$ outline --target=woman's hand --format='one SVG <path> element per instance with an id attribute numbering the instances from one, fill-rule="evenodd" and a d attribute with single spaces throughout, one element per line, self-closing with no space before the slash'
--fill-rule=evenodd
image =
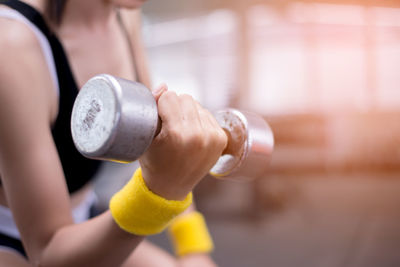
<path id="1" fill-rule="evenodd" d="M 178 95 L 172 91 L 168 91 L 166 86 L 162 85 L 153 93 L 158 104 L 158 110 L 162 125 L 160 133 L 155 137 L 150 147 L 139 160 L 142 169 L 143 177 L 150 190 L 159 195 L 168 199 L 182 200 L 207 173 L 217 161 L 227 144 L 227 139 L 226 135 L 210 112 L 204 108 L 189 95 Z"/>

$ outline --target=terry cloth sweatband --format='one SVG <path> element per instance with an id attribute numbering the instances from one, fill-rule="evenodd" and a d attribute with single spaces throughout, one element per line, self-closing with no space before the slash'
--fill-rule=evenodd
<path id="1" fill-rule="evenodd" d="M 168 231 L 172 241 L 176 255 L 181 256 L 192 253 L 208 253 L 212 251 L 214 247 L 212 239 L 207 228 L 205 220 L 203 216 L 200 212 L 192 212 L 187 214 L 182 215 L 174 220 L 169 227 Z"/>
<path id="2" fill-rule="evenodd" d="M 150 235 L 162 232 L 168 225 L 170 221 L 190 206 L 192 202 L 192 193 L 189 193 L 185 199 L 181 201 L 172 200 L 168 200 L 150 191 L 143 180 L 141 169 L 138 168 L 129 182 L 118 192 L 110 199 L 110 211 L 115 221 L 123 230 L 136 235 Z"/>

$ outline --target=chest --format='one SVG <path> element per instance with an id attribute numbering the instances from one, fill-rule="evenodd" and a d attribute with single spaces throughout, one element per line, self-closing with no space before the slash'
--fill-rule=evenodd
<path id="1" fill-rule="evenodd" d="M 73 34 L 66 34 L 60 36 L 69 59 L 70 65 L 79 88 L 89 79 L 95 75 L 105 73 L 132 80 L 137 80 L 134 60 L 132 54 L 132 48 L 127 38 L 120 25 L 116 24 L 105 31 L 82 32 Z"/>

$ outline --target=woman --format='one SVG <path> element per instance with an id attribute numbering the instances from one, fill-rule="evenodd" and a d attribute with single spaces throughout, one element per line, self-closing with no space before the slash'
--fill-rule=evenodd
<path id="1" fill-rule="evenodd" d="M 187 255 L 177 260 L 147 242 L 142 242 L 143 236 L 126 232 L 116 221 L 116 217 L 108 211 L 94 218 L 85 221 L 91 202 L 90 179 L 98 168 L 98 163 L 79 156 L 73 148 L 69 128 L 70 109 L 77 90 L 91 77 L 99 73 L 106 73 L 132 80 L 138 80 L 150 87 L 140 36 L 140 7 L 144 0 L 70 0 L 66 1 L 42 0 L 0 1 L 0 115 L 0 175 L 1 179 L 0 196 L 0 229 L 2 233 L 0 252 L 0 266 L 177 266 L 214 265 L 206 254 Z M 186 198 L 193 188 L 214 164 L 226 145 L 226 137 L 211 114 L 187 95 L 178 96 L 163 86 L 153 92 L 158 104 L 159 114 L 163 122 L 161 131 L 140 161 L 143 181 L 150 191 L 163 199 L 180 201 Z M 23 247 L 18 247 L 18 238 L 22 239 Z M 75 224 L 72 216 L 81 223 Z"/>

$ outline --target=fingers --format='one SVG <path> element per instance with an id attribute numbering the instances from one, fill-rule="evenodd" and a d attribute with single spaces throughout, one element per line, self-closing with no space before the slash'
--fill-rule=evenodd
<path id="1" fill-rule="evenodd" d="M 162 124 L 160 133 L 155 138 L 149 148 L 140 159 L 143 174 L 147 183 L 153 191 L 169 199 L 183 199 L 193 188 L 207 173 L 219 158 L 227 142 L 227 137 L 210 112 L 205 109 L 189 95 L 178 95 L 174 92 L 165 90 L 160 90 L 161 94 L 158 98 L 158 113 Z"/>
<path id="2" fill-rule="evenodd" d="M 166 91 L 159 97 L 158 104 L 158 108 L 159 116 L 162 122 L 162 131 L 165 129 L 175 128 L 177 126 L 181 125 L 182 115 L 181 106 L 181 102 L 179 98 L 175 92 L 171 91 Z"/>
<path id="3" fill-rule="evenodd" d="M 225 133 L 219 125 L 212 114 L 208 110 L 203 107 L 189 95 L 185 94 L 179 96 L 173 92 L 169 91 L 162 94 L 158 103 L 159 111 L 159 115 L 162 121 L 163 126 L 162 127 L 167 134 L 170 131 L 175 133 L 169 133 L 170 134 L 179 133 L 179 134 L 183 140 L 192 140 L 194 147 L 216 150 L 222 153 L 227 144 L 227 137 Z"/>
<path id="4" fill-rule="evenodd" d="M 203 107 L 197 102 L 196 101 L 198 111 L 202 115 L 199 115 L 203 118 L 202 122 L 204 127 L 208 127 L 214 130 L 213 135 L 213 139 L 215 139 L 215 148 L 221 150 L 221 154 L 226 147 L 228 142 L 228 138 L 225 132 L 218 123 L 212 113 L 208 110 Z"/>
<path id="5" fill-rule="evenodd" d="M 183 123 L 185 127 L 190 127 L 194 130 L 199 130 L 201 127 L 201 120 L 197 106 L 197 102 L 192 98 L 192 96 L 186 94 L 182 94 L 184 95 L 179 96 L 181 106 L 182 118 L 182 123 Z"/>
<path id="6" fill-rule="evenodd" d="M 158 103 L 158 107 L 159 115 L 161 119 L 164 128 L 173 129 L 180 132 L 200 131 L 202 127 L 201 119 L 199 115 L 198 104 L 190 95 L 184 94 L 178 96 L 175 92 L 167 91 L 160 96 Z"/>

